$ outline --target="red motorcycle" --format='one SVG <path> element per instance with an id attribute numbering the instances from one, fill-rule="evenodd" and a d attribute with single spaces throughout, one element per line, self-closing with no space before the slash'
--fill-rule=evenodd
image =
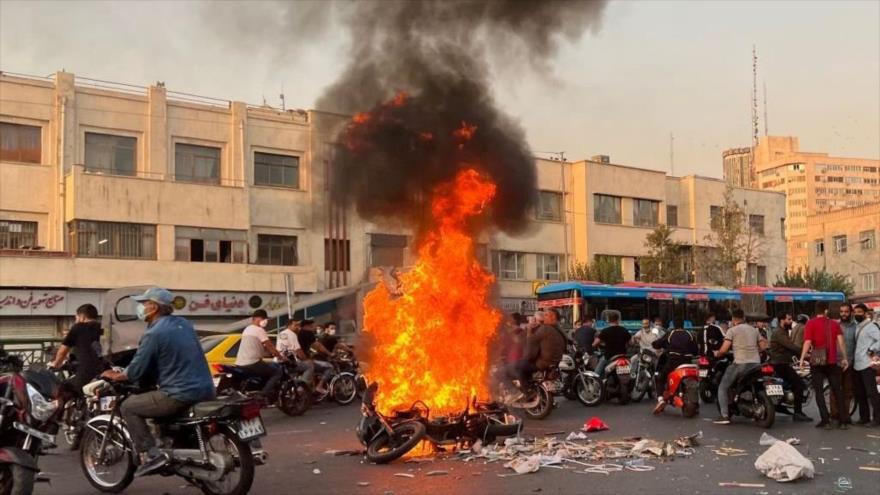
<path id="1" fill-rule="evenodd" d="M 671 405 L 681 410 L 684 417 L 689 418 L 693 417 L 699 413 L 699 389 L 700 375 L 698 366 L 694 364 L 682 364 L 670 372 L 666 380 L 666 386 L 663 392 L 663 398 L 667 405 Z"/>

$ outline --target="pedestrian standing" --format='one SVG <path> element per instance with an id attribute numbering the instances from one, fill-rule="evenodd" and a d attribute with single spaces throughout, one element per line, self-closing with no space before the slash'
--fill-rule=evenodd
<path id="1" fill-rule="evenodd" d="M 828 429 L 832 428 L 829 415 L 824 396 L 824 382 L 828 380 L 832 393 L 836 394 L 839 417 L 839 428 L 845 430 L 849 428 L 850 421 L 849 412 L 843 402 L 844 399 L 841 380 L 842 373 L 849 365 L 847 360 L 845 343 L 839 323 L 827 317 L 828 306 L 825 301 L 816 302 L 816 317 L 809 320 L 804 331 L 804 340 L 799 363 L 803 367 L 808 354 L 812 373 L 812 384 L 821 420 L 814 426 Z"/>
<path id="2" fill-rule="evenodd" d="M 853 309 L 853 318 L 857 325 L 855 334 L 854 357 L 853 366 L 858 380 L 855 386 L 855 396 L 859 406 L 860 419 L 857 423 L 864 426 L 869 424 L 880 427 L 880 393 L 877 388 L 875 369 L 871 367 L 873 357 L 880 356 L 880 325 L 867 319 L 867 307 L 863 304 L 858 304 Z M 871 421 L 871 414 L 869 406 L 873 411 L 873 421 Z"/>
<path id="3" fill-rule="evenodd" d="M 856 323 L 852 317 L 852 305 L 848 302 L 843 302 L 839 308 L 839 322 L 843 334 L 846 347 L 847 359 L 850 364 L 854 364 Z M 850 406 L 854 401 L 856 384 L 861 382 L 853 366 L 851 366 L 842 372 L 841 381 L 843 393 L 843 402 L 846 406 L 848 411 Z M 839 421 L 839 417 L 837 407 L 837 399 L 836 394 L 832 391 L 830 397 L 831 402 L 829 405 L 831 419 Z"/>

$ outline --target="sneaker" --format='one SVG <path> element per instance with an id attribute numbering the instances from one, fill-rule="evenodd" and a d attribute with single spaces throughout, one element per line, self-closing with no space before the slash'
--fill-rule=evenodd
<path id="1" fill-rule="evenodd" d="M 731 424 L 731 422 L 729 418 L 722 416 L 712 422 L 715 424 L 722 425 L 727 425 Z"/>
<path id="2" fill-rule="evenodd" d="M 812 422 L 812 418 L 806 415 L 801 412 L 796 412 L 792 417 L 793 421 L 798 422 Z"/>
<path id="3" fill-rule="evenodd" d="M 861 419 L 855 423 L 855 425 L 860 426 L 869 426 L 870 422 L 869 420 L 865 419 Z"/>
<path id="4" fill-rule="evenodd" d="M 838 424 L 838 428 L 841 430 L 848 430 L 850 427 L 850 423 L 846 422 L 845 422 Z"/>
<path id="5" fill-rule="evenodd" d="M 133 475 L 136 477 L 144 476 L 151 473 L 165 466 L 169 461 L 168 456 L 161 452 L 160 454 L 152 455 L 143 460 Z"/>
<path id="6" fill-rule="evenodd" d="M 666 406 L 666 402 L 665 401 L 659 400 L 657 404 L 653 410 L 653 415 L 658 415 L 664 411 Z"/>
<path id="7" fill-rule="evenodd" d="M 823 428 L 830 429 L 830 421 L 826 419 L 822 420 L 815 424 L 816 429 L 817 428 Z"/>

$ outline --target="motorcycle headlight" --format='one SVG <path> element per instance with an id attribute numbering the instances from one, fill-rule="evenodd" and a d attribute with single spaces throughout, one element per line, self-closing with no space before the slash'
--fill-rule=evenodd
<path id="1" fill-rule="evenodd" d="M 31 415 L 36 419 L 40 421 L 46 421 L 55 413 L 58 408 L 58 404 L 57 401 L 47 401 L 35 387 L 28 383 L 26 386 L 31 406 Z"/>

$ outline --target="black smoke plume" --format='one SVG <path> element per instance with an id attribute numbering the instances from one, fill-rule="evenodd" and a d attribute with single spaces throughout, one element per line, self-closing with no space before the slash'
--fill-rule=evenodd
<path id="1" fill-rule="evenodd" d="M 364 218 L 386 217 L 412 220 L 435 185 L 452 178 L 461 168 L 476 167 L 497 183 L 498 191 L 492 206 L 492 224 L 511 233 L 523 230 L 535 199 L 536 181 L 533 158 L 520 125 L 497 109 L 491 94 L 488 58 L 522 66 L 527 70 L 546 70 L 562 39 L 575 40 L 588 29 L 597 27 L 605 1 L 443 0 L 386 0 L 357 2 L 338 5 L 352 38 L 351 58 L 343 74 L 318 101 L 317 109 L 348 114 L 364 113 L 339 135 L 340 148 L 333 161 L 332 187 L 337 200 L 352 202 Z M 461 128 L 473 130 L 470 140 L 462 138 Z"/>

